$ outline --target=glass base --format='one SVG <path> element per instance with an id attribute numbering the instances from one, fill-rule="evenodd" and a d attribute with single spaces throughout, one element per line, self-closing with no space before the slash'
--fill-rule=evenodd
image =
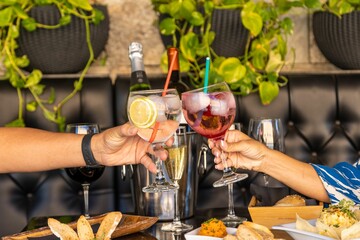
<path id="1" fill-rule="evenodd" d="M 227 216 L 221 219 L 222 223 L 223 221 L 226 227 L 230 227 L 237 228 L 242 222 L 247 221 L 247 218 L 243 217 L 239 217 L 234 215 L 227 215 Z"/>
<path id="2" fill-rule="evenodd" d="M 174 232 L 178 233 L 192 230 L 194 226 L 179 222 L 171 222 L 173 223 L 164 224 L 161 228 L 162 231 L 169 232 Z"/>
<path id="3" fill-rule="evenodd" d="M 153 183 L 143 188 L 142 191 L 146 193 L 154 193 L 163 192 L 174 191 L 178 189 L 180 187 L 171 184 L 167 182 L 161 182 L 160 184 L 156 182 Z"/>
<path id="4" fill-rule="evenodd" d="M 233 183 L 246 179 L 248 176 L 248 174 L 241 174 L 233 172 L 229 172 L 231 173 L 224 173 L 223 177 L 220 179 L 213 183 L 213 187 L 221 187 L 226 186 L 231 183 Z"/>

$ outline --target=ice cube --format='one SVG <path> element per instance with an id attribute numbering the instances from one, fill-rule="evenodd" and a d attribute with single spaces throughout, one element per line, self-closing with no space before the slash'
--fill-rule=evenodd
<path id="1" fill-rule="evenodd" d="M 220 99 L 218 99 L 214 98 L 216 99 L 211 99 L 211 104 L 210 102 L 211 108 L 211 114 L 214 115 L 223 116 L 227 116 L 228 114 L 229 108 L 226 100 Z"/>
<path id="2" fill-rule="evenodd" d="M 209 96 L 205 93 L 201 92 L 197 92 L 197 93 L 186 94 L 185 98 L 183 100 L 187 111 L 191 113 L 196 113 L 203 109 L 204 109 L 210 104 L 210 100 Z"/>
<path id="3" fill-rule="evenodd" d="M 181 110 L 181 102 L 178 96 L 173 94 L 169 94 L 165 96 L 164 95 L 163 99 L 166 104 L 168 112 L 176 112 L 180 110 Z"/>
<path id="4" fill-rule="evenodd" d="M 166 120 L 166 118 L 165 114 L 167 109 L 166 110 L 166 106 L 165 102 L 161 96 L 152 95 L 148 97 L 148 99 L 154 102 L 156 106 L 157 112 L 157 117 L 156 121 L 159 122 Z"/>

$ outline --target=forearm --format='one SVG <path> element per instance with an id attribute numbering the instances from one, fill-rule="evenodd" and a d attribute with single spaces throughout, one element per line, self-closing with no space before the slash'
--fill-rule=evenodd
<path id="1" fill-rule="evenodd" d="M 294 159 L 288 156 L 277 151 L 270 150 L 266 156 L 259 170 L 277 179 L 291 188 L 300 193 L 312 198 L 325 202 L 329 202 L 329 198 L 321 180 L 316 172 L 311 165 Z"/>
<path id="2" fill-rule="evenodd" d="M 72 166 L 84 166 L 85 164 L 82 156 L 81 147 L 81 141 L 83 136 L 74 134 L 56 133 L 28 128 L 0 128 L 0 172 L 24 172 L 39 171 L 51 169 L 55 169 Z"/>

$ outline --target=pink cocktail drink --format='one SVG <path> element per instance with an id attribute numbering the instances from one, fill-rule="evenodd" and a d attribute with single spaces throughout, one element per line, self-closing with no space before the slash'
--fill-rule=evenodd
<path id="1" fill-rule="evenodd" d="M 182 106 L 185 119 L 191 128 L 202 136 L 212 139 L 219 139 L 223 138 L 226 132 L 234 121 L 236 110 L 236 105 L 235 100 L 231 92 L 213 92 L 209 93 L 197 92 L 187 92 L 182 94 Z"/>

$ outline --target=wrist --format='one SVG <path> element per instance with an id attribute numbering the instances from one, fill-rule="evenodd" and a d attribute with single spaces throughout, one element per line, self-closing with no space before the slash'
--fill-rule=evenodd
<path id="1" fill-rule="evenodd" d="M 92 150 L 93 148 L 92 139 L 95 134 L 85 134 L 82 140 L 81 147 L 83 158 L 86 164 L 86 166 L 94 166 L 99 165 L 99 164 L 95 158 Z"/>

